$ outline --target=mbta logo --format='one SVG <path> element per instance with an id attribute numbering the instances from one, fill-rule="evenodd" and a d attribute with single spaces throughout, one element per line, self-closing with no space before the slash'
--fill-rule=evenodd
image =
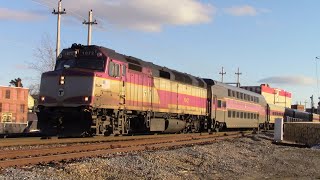
<path id="1" fill-rule="evenodd" d="M 58 96 L 62 97 L 63 95 L 64 97 L 64 89 L 60 88 L 58 91 Z"/>

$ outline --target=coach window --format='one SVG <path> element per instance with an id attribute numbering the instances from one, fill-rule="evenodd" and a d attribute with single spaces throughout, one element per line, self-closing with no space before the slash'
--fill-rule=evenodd
<path id="1" fill-rule="evenodd" d="M 253 113 L 251 113 L 251 119 L 253 119 Z"/>
<path id="2" fill-rule="evenodd" d="M 232 91 L 232 97 L 235 97 L 235 91 Z"/>
<path id="3" fill-rule="evenodd" d="M 239 92 L 236 92 L 237 97 L 239 100 L 240 97 Z"/>
<path id="4" fill-rule="evenodd" d="M 237 118 L 241 117 L 240 116 L 240 113 L 238 111 L 237 113 Z"/>
<path id="5" fill-rule="evenodd" d="M 235 116 L 236 112 L 234 111 L 232 111 L 232 117 L 235 118 Z"/>
<path id="6" fill-rule="evenodd" d="M 228 94 L 229 98 L 231 95 L 231 91 L 232 90 L 228 89 Z"/>
<path id="7" fill-rule="evenodd" d="M 218 108 L 221 108 L 222 106 L 222 101 L 220 100 L 218 100 Z"/>
<path id="8" fill-rule="evenodd" d="M 246 100 L 247 96 L 248 95 L 244 94 L 244 100 Z"/>
<path id="9" fill-rule="evenodd" d="M 245 111 L 244 113 L 244 119 L 248 118 L 247 117 L 247 113 Z"/>
<path id="10" fill-rule="evenodd" d="M 222 107 L 226 108 L 226 101 L 222 101 Z"/>
<path id="11" fill-rule="evenodd" d="M 6 99 L 10 99 L 10 90 L 6 90 L 5 97 Z"/>
<path id="12" fill-rule="evenodd" d="M 257 119 L 259 119 L 259 114 L 257 114 Z"/>
<path id="13" fill-rule="evenodd" d="M 2 112 L 2 103 L 0 103 L 0 112 Z"/>
<path id="14" fill-rule="evenodd" d="M 231 117 L 231 111 L 228 111 L 228 117 Z"/>
<path id="15" fill-rule="evenodd" d="M 253 114 L 253 118 L 256 119 L 256 114 Z"/>
<path id="16" fill-rule="evenodd" d="M 243 112 L 240 113 L 240 118 L 243 118 Z"/>
<path id="17" fill-rule="evenodd" d="M 243 93 L 240 93 L 240 99 L 243 99 Z"/>

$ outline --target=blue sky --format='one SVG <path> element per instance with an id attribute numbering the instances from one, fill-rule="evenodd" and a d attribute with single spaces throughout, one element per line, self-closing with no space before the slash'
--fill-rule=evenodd
<path id="1" fill-rule="evenodd" d="M 268 83 L 273 87 L 281 88 L 293 93 L 293 103 L 307 101 L 310 107 L 310 96 L 314 95 L 316 103 L 319 95 L 319 89 L 317 83 L 317 70 L 320 63 L 316 61 L 316 56 L 320 56 L 320 0 L 310 0 L 302 2 L 297 0 L 198 0 L 161 0 L 157 1 L 135 0 L 63 0 L 62 5 L 68 13 L 62 16 L 61 31 L 61 48 L 67 48 L 73 43 L 86 44 L 87 36 L 87 27 L 82 24 L 83 20 L 87 18 L 88 11 L 92 8 L 94 17 L 98 23 L 93 29 L 92 38 L 92 43 L 113 49 L 121 53 L 133 56 L 197 76 L 221 80 L 220 72 L 222 65 L 227 73 L 224 79 L 228 82 L 236 82 L 235 72 L 239 66 L 241 73 L 240 79 L 241 85 L 258 85 L 262 83 Z M 25 88 L 36 82 L 36 72 L 28 68 L 28 62 L 35 62 L 34 51 L 39 47 L 44 36 L 48 34 L 55 44 L 56 32 L 56 16 L 51 14 L 53 8 L 57 8 L 58 0 L 1 0 L 0 5 L 0 16 L 1 30 L 0 46 L 1 52 L 0 85 L 8 85 L 10 80 L 18 77 L 22 78 Z"/>

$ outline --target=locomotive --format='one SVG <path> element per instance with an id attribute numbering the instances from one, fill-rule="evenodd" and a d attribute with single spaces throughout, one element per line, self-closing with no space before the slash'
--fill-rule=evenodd
<path id="1" fill-rule="evenodd" d="M 94 45 L 86 46 L 74 43 L 70 48 L 64 49 L 57 58 L 55 69 L 42 74 L 40 87 L 38 111 L 38 127 L 42 133 L 49 136 L 53 135 L 66 136 L 121 135 L 139 133 L 167 133 L 213 131 L 234 128 L 261 128 L 266 122 L 267 117 L 266 110 L 267 103 L 262 95 L 240 88 L 229 85 L 210 79 L 201 78 L 142 60 L 134 57 L 121 54 L 111 49 Z"/>

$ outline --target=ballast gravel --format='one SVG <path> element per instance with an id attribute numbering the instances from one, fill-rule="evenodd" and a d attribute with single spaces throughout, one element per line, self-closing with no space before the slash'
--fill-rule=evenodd
<path id="1" fill-rule="evenodd" d="M 85 180 L 116 180 L 121 179 L 125 180 L 130 179 L 162 179 L 171 180 L 188 179 L 192 180 L 201 179 L 292 179 L 320 179 L 320 149 L 314 148 L 303 148 L 279 145 L 272 144 L 272 134 L 268 133 L 262 133 L 231 140 L 222 141 L 207 145 L 197 145 L 190 147 L 185 147 L 174 149 L 161 150 L 109 155 L 97 158 L 89 158 L 73 162 L 54 164 L 31 166 L 19 168 L 9 168 L 0 170 L 0 179 L 25 180 L 33 179 L 40 180 L 64 180 L 68 179 Z"/>

